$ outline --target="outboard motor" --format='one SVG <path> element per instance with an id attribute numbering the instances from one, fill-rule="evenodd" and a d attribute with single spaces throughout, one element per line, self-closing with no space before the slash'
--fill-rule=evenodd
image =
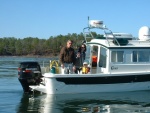
<path id="1" fill-rule="evenodd" d="M 18 79 L 20 82 L 25 93 L 27 93 L 31 91 L 29 87 L 29 85 L 37 85 L 42 81 L 41 78 L 42 77 L 40 65 L 39 66 L 38 62 L 21 62 L 18 68 Z"/>

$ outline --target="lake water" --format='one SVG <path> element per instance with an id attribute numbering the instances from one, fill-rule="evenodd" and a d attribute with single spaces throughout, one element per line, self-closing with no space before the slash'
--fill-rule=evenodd
<path id="1" fill-rule="evenodd" d="M 12 57 L 0 57 L 0 113 L 150 113 L 150 91 L 127 92 L 119 93 L 96 93 L 86 94 L 54 95 L 49 95 L 40 93 L 30 94 L 24 94 L 21 86 L 18 80 L 17 69 L 20 61 L 37 61 L 39 62 L 41 66 L 48 66 L 50 58 L 34 58 Z"/>

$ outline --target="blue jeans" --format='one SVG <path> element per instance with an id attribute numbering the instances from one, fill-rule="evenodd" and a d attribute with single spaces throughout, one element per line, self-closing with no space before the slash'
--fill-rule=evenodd
<path id="1" fill-rule="evenodd" d="M 64 74 L 73 74 L 73 64 L 71 63 L 64 63 Z"/>

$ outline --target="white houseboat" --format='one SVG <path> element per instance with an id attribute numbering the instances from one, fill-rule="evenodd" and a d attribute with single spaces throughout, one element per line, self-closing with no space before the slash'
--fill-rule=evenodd
<path id="1" fill-rule="evenodd" d="M 42 82 L 38 85 L 33 85 L 29 87 L 35 90 L 49 94 L 64 94 L 81 93 L 104 92 L 116 92 L 131 91 L 146 90 L 150 90 L 150 28 L 146 26 L 140 28 L 138 38 L 133 37 L 131 34 L 125 33 L 114 33 L 110 30 L 104 25 L 103 26 L 103 21 L 95 20 L 89 20 L 89 26 L 83 29 L 85 39 L 87 48 L 85 61 L 87 62 L 90 69 L 89 73 L 83 74 L 81 72 L 77 74 L 65 74 L 60 71 L 56 73 L 52 73 L 48 72 L 43 74 Z M 92 34 L 94 30 L 99 30 L 105 33 L 96 37 Z M 93 38 L 89 41 L 88 37 Z"/>

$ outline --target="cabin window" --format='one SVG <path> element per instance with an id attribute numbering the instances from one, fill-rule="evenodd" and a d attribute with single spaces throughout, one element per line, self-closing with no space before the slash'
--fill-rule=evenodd
<path id="1" fill-rule="evenodd" d="M 149 62 L 149 54 L 150 56 L 149 51 L 133 51 L 133 57 L 132 55 L 133 62 Z"/>
<path id="2" fill-rule="evenodd" d="M 86 45 L 86 52 L 85 61 L 88 62 L 89 62 L 90 57 L 91 53 L 91 47 L 88 45 Z"/>
<path id="3" fill-rule="evenodd" d="M 111 62 L 123 62 L 123 57 L 124 51 L 112 51 L 111 56 Z"/>
<path id="4" fill-rule="evenodd" d="M 100 49 L 100 54 L 99 67 L 107 68 L 106 67 L 106 49 L 102 47 Z"/>

